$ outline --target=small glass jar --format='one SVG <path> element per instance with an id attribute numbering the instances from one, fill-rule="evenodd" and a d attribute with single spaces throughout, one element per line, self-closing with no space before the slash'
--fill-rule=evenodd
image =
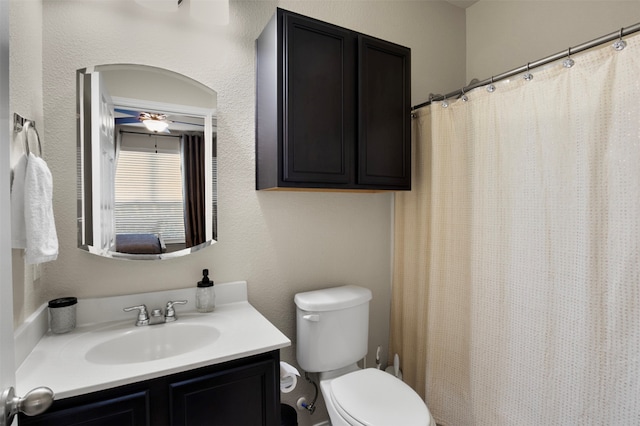
<path id="1" fill-rule="evenodd" d="M 202 281 L 197 283 L 196 296 L 196 308 L 198 312 L 204 312 L 202 313 L 210 312 L 214 311 L 215 303 L 214 282 L 208 278 L 209 270 L 204 268 Z"/>
<path id="2" fill-rule="evenodd" d="M 196 308 L 198 312 L 202 312 L 204 313 L 213 311 L 215 306 L 215 295 L 213 285 L 205 287 L 198 287 L 196 290 Z"/>

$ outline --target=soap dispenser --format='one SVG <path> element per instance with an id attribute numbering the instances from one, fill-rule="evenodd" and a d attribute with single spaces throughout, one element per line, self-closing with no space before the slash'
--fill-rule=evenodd
<path id="1" fill-rule="evenodd" d="M 198 282 L 196 292 L 196 308 L 198 312 L 213 312 L 215 305 L 215 295 L 213 286 L 214 282 L 208 278 L 209 270 L 204 268 L 202 281 Z"/>

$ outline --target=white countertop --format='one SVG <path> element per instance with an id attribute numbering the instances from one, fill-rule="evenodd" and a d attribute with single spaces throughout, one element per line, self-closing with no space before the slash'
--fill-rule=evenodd
<path id="1" fill-rule="evenodd" d="M 57 335 L 47 332 L 38 342 L 16 371 L 16 387 L 18 394 L 24 394 L 35 387 L 46 386 L 53 390 L 57 399 L 61 399 L 110 388 L 237 359 L 289 346 L 291 341 L 245 300 L 235 301 L 217 297 L 228 303 L 217 304 L 213 313 L 184 312 L 176 304 L 177 322 L 142 327 L 170 327 L 182 324 L 210 324 L 220 332 L 219 337 L 212 343 L 190 352 L 156 360 L 123 364 L 97 364 L 86 360 L 85 355 L 90 348 L 112 337 L 135 329 L 135 315 L 125 320 L 81 324 L 69 333 Z M 90 306 L 95 300 L 84 304 Z"/>

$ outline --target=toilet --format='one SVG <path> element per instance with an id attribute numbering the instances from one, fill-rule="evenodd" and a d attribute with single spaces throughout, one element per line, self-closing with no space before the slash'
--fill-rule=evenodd
<path id="1" fill-rule="evenodd" d="M 333 426 L 388 426 L 393 425 L 414 426 L 437 426 L 424 402 L 414 390 L 398 378 L 381 370 L 372 368 L 360 369 L 356 363 L 366 355 L 368 348 L 368 333 L 369 303 L 373 296 L 369 289 L 355 286 L 342 286 L 295 294 L 297 330 L 297 361 L 301 368 L 308 372 L 319 373 L 320 387 Z"/>

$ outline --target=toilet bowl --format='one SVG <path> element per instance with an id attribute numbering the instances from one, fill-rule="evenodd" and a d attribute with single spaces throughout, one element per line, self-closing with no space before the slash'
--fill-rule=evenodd
<path id="1" fill-rule="evenodd" d="M 380 370 L 370 368 L 361 370 L 331 379 L 321 380 L 320 385 L 333 426 L 388 425 L 422 425 L 437 426 L 424 402 L 413 389 L 400 380 L 391 375 Z"/>
<path id="2" fill-rule="evenodd" d="M 319 374 L 321 391 L 333 426 L 414 426 L 437 426 L 423 400 L 413 389 L 396 377 L 377 369 L 359 369 L 356 363 L 367 354 L 369 303 L 372 297 L 371 291 L 365 288 L 353 286 L 342 286 L 296 294 L 294 299 L 297 307 L 297 360 L 302 369 Z"/>

